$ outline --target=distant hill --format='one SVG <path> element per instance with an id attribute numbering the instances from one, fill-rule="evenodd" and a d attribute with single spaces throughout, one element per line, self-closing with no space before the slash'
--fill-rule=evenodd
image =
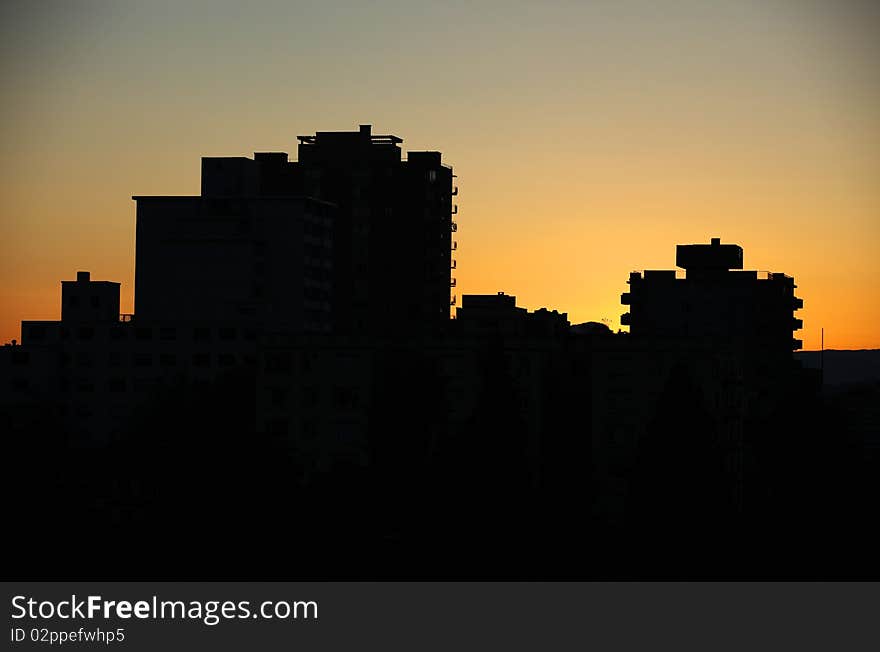
<path id="1" fill-rule="evenodd" d="M 880 381 L 880 350 L 825 350 L 824 355 L 824 385 L 834 385 L 858 382 Z M 795 358 L 801 361 L 805 367 L 814 368 L 820 368 L 820 351 L 801 351 L 794 354 Z"/>

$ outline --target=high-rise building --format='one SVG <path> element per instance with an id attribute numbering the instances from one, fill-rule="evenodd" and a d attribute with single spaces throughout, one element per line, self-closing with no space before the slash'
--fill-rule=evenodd
<path id="1" fill-rule="evenodd" d="M 290 195 L 262 196 L 257 188 L 237 185 L 245 175 L 229 174 L 224 185 L 210 176 L 203 178 L 203 195 L 188 197 L 137 196 L 137 232 L 135 288 L 135 316 L 140 323 L 198 323 L 314 331 L 330 331 L 332 291 L 332 225 L 335 206 L 313 199 Z M 256 162 L 244 158 L 225 160 L 224 172 L 234 167 L 240 173 Z"/>
<path id="2" fill-rule="evenodd" d="M 332 243 L 331 300 L 334 331 L 361 333 L 430 331 L 445 324 L 449 318 L 452 257 L 455 208 L 451 201 L 456 191 L 451 168 L 442 164 L 440 151 L 410 152 L 404 161 L 398 136 L 372 134 L 371 125 L 362 125 L 357 132 L 323 132 L 299 137 L 298 161 L 289 161 L 287 153 L 258 153 L 252 158 L 203 158 L 202 163 L 202 197 L 251 198 L 309 197 L 332 204 L 334 217 L 329 239 Z"/>
<path id="3" fill-rule="evenodd" d="M 354 132 L 323 132 L 299 137 L 298 161 L 292 163 L 284 152 L 255 153 L 254 157 L 208 157 L 202 159 L 201 195 L 190 197 L 138 197 L 135 308 L 136 319 L 230 322 L 244 321 L 272 328 L 363 333 L 430 331 L 445 325 L 449 317 L 453 240 L 454 189 L 452 169 L 442 164 L 440 151 L 412 152 L 403 160 L 398 136 L 372 134 L 370 124 Z"/>
<path id="4" fill-rule="evenodd" d="M 631 273 L 629 281 L 630 290 L 621 296 L 621 303 L 630 306 L 630 311 L 621 316 L 621 323 L 629 326 L 632 336 L 685 337 L 741 346 L 750 351 L 763 354 L 783 354 L 790 358 L 791 350 L 801 348 L 801 341 L 792 337 L 793 331 L 802 328 L 802 320 L 794 318 L 794 311 L 803 307 L 803 301 L 794 295 L 794 279 L 782 273 L 772 272 L 743 271 L 743 252 L 741 246 L 721 243 L 719 238 L 713 238 L 709 244 L 677 245 L 676 265 L 686 271 L 683 277 L 674 270 L 649 270 Z"/>
<path id="5" fill-rule="evenodd" d="M 360 332 L 430 330 L 442 326 L 449 319 L 453 237 L 456 228 L 452 198 L 455 193 L 452 169 L 442 163 L 441 153 L 436 151 L 409 152 L 407 160 L 402 160 L 401 139 L 392 135 L 373 135 L 370 125 L 361 125 L 357 132 L 318 132 L 313 136 L 299 136 L 298 162 L 289 164 L 294 182 L 303 193 L 337 204 L 338 210 L 334 230 L 334 317 L 338 330 Z M 271 177 L 277 181 L 283 176 L 280 171 Z"/>

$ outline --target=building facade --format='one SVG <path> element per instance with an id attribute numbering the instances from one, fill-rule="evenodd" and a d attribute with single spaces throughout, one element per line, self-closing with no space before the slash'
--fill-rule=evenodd
<path id="1" fill-rule="evenodd" d="M 683 278 L 675 270 L 650 270 L 632 273 L 629 280 L 630 290 L 621 296 L 621 303 L 631 308 L 621 316 L 621 324 L 629 326 L 632 336 L 683 337 L 738 344 L 749 350 L 791 358 L 791 351 L 801 348 L 802 342 L 791 335 L 802 326 L 802 321 L 794 317 L 794 312 L 803 307 L 803 301 L 794 295 L 795 284 L 792 277 L 776 272 L 743 271 L 743 251 L 738 245 L 720 243 L 720 239 L 713 238 L 710 244 L 677 245 L 676 265 L 686 271 Z"/>

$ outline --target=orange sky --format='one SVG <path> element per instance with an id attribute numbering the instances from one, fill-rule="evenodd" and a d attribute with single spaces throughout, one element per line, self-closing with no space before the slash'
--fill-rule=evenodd
<path id="1" fill-rule="evenodd" d="M 654 2 L 540 4 L 448 2 L 421 7 L 392 2 L 299 6 L 272 2 L 247 13 L 238 4 L 140 3 L 5 3 L 0 11 L 3 153 L 0 180 L 0 340 L 18 338 L 20 319 L 58 319 L 60 281 L 88 269 L 96 279 L 121 281 L 125 313 L 133 308 L 135 194 L 196 194 L 199 187 L 199 157 L 295 149 L 296 135 L 373 123 L 375 132 L 401 135 L 405 149 L 440 149 L 459 177 L 458 294 L 506 291 L 531 310 L 542 306 L 567 311 L 572 322 L 609 319 L 616 328 L 624 308 L 618 302 L 630 270 L 674 267 L 674 244 L 720 238 L 743 245 L 746 268 L 793 274 L 802 298 L 805 348 L 816 348 L 821 326 L 829 348 L 880 348 L 880 75 L 880 18 L 866 3 L 767 2 L 704 3 L 681 0 L 658 9 Z"/>

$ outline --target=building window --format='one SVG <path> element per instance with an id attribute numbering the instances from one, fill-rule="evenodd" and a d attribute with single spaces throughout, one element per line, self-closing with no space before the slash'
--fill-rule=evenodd
<path id="1" fill-rule="evenodd" d="M 289 427 L 289 423 L 287 419 L 273 419 L 267 423 L 267 428 L 270 434 L 277 435 L 287 435 Z"/>
<path id="2" fill-rule="evenodd" d="M 313 407 L 318 401 L 319 396 L 318 392 L 317 387 L 313 386 L 307 386 L 303 387 L 302 394 L 302 402 L 304 407 Z"/>
<path id="3" fill-rule="evenodd" d="M 227 353 L 223 353 L 218 356 L 218 365 L 226 367 L 233 366 L 235 363 L 235 358 L 233 354 Z"/>
<path id="4" fill-rule="evenodd" d="M 134 365 L 138 367 L 145 367 L 152 366 L 152 356 L 147 353 L 139 353 L 134 355 Z"/>
<path id="5" fill-rule="evenodd" d="M 31 326 L 28 331 L 28 338 L 35 340 L 41 340 L 45 339 L 45 328 L 41 326 Z"/>
<path id="6" fill-rule="evenodd" d="M 167 367 L 171 367 L 176 365 L 177 361 L 176 355 L 167 353 L 162 353 L 164 354 L 160 354 L 159 362 L 160 366 Z"/>
<path id="7" fill-rule="evenodd" d="M 193 339 L 196 341 L 208 341 L 210 338 L 210 330 L 207 328 L 195 328 L 193 332 Z"/>
<path id="8" fill-rule="evenodd" d="M 266 371 L 270 373 L 289 373 L 292 369 L 292 356 L 288 353 L 276 353 L 272 354 L 267 354 L 265 359 L 266 363 Z"/>
<path id="9" fill-rule="evenodd" d="M 278 408 L 283 407 L 286 402 L 287 398 L 287 389 L 280 387 L 274 387 L 270 388 L 271 400 L 272 406 Z"/>
<path id="10" fill-rule="evenodd" d="M 333 391 L 333 399 L 334 407 L 338 409 L 352 409 L 356 407 L 358 403 L 357 391 L 356 388 L 350 387 L 342 387 L 336 386 Z"/>
<path id="11" fill-rule="evenodd" d="M 152 339 L 152 329 L 148 328 L 137 328 L 135 331 L 135 336 L 137 340 L 142 341 L 148 341 Z"/>
<path id="12" fill-rule="evenodd" d="M 236 329 L 232 328 L 219 328 L 219 335 L 220 339 L 225 341 L 234 340 L 236 337 Z"/>
<path id="13" fill-rule="evenodd" d="M 90 327 L 79 327 L 77 334 L 78 339 L 83 340 L 89 340 L 93 339 L 94 335 L 94 328 Z"/>
<path id="14" fill-rule="evenodd" d="M 160 329 L 160 339 L 167 341 L 171 341 L 176 340 L 177 336 L 177 332 L 175 328 L 171 327 L 164 327 Z"/>
<path id="15" fill-rule="evenodd" d="M 210 358 L 209 354 L 205 353 L 197 353 L 193 355 L 193 365 L 197 367 L 205 367 L 209 366 L 210 362 Z"/>

